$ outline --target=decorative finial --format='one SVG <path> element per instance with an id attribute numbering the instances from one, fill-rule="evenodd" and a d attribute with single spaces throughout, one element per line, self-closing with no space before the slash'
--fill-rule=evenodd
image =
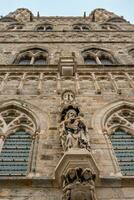
<path id="1" fill-rule="evenodd" d="M 86 12 L 84 12 L 84 18 L 86 18 Z"/>
<path id="2" fill-rule="evenodd" d="M 39 10 L 37 13 L 37 18 L 41 17 L 40 16 Z"/>

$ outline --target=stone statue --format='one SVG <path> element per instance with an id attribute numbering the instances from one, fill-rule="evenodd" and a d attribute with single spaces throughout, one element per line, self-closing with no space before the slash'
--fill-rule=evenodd
<path id="1" fill-rule="evenodd" d="M 60 129 L 59 127 L 60 133 L 60 137 L 62 146 L 64 151 L 66 151 L 70 149 L 71 148 L 85 148 L 89 150 L 90 150 L 90 146 L 89 141 L 87 137 L 88 130 L 84 122 L 84 120 L 82 116 L 78 115 L 76 111 L 73 109 L 69 109 L 71 110 L 68 110 L 63 121 L 60 124 Z"/>
<path id="2" fill-rule="evenodd" d="M 79 168 L 75 168 L 73 169 L 69 169 L 67 173 L 67 174 L 62 177 L 63 178 L 62 183 L 63 181 L 63 200 L 97 200 L 96 198 L 95 191 L 95 182 L 94 184 L 95 179 L 95 175 L 93 174 L 89 168 L 83 169 Z"/>

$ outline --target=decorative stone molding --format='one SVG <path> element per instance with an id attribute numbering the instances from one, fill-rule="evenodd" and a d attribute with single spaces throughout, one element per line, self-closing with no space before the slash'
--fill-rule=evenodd
<path id="1" fill-rule="evenodd" d="M 85 168 L 85 169 L 77 167 L 76 168 L 72 168 L 67 171 L 66 175 L 63 175 L 63 200 L 79 200 L 77 199 L 86 200 L 96 200 L 95 187 L 95 174 L 93 174 L 90 168 Z"/>
<path id="2" fill-rule="evenodd" d="M 88 150 L 84 149 L 74 148 L 76 149 L 72 149 L 69 151 L 65 152 L 63 156 L 59 162 L 55 170 L 55 177 L 56 181 L 60 188 L 62 185 L 62 181 L 61 177 L 63 177 L 63 175 L 66 175 L 68 171 L 69 170 L 73 168 L 81 168 L 83 169 L 90 168 L 91 172 L 96 175 L 96 184 L 98 184 L 99 180 L 99 170 L 97 165 L 92 155 Z"/>

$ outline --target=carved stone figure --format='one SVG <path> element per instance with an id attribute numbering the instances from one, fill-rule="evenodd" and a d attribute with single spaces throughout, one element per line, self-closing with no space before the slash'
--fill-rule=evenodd
<path id="1" fill-rule="evenodd" d="M 96 198 L 95 191 L 95 186 L 94 182 L 95 180 L 95 176 L 91 171 L 89 168 L 83 169 L 79 168 L 75 168 L 73 169 L 69 169 L 66 175 L 63 176 L 63 200 L 97 200 Z"/>
<path id="2" fill-rule="evenodd" d="M 90 150 L 90 146 L 89 141 L 87 137 L 88 130 L 84 122 L 84 120 L 82 116 L 78 115 L 76 111 L 73 109 L 69 109 L 71 110 L 68 110 L 63 121 L 60 124 L 60 129 L 59 127 L 60 133 L 61 143 L 64 151 L 66 151 L 70 149 L 71 148 L 85 148 L 89 150 Z"/>

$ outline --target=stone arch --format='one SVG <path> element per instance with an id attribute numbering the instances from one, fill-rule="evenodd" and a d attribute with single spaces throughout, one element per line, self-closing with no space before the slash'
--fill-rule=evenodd
<path id="1" fill-rule="evenodd" d="M 53 31 L 53 25 L 50 23 L 40 23 L 36 25 L 34 29 L 36 31 L 49 31 L 47 32 L 52 31 Z"/>
<path id="2" fill-rule="evenodd" d="M 119 23 L 128 22 L 122 17 L 115 16 L 117 17 L 112 17 L 107 20 L 106 22 L 110 22 Z"/>
<path id="3" fill-rule="evenodd" d="M 4 176 L 7 175 L 20 176 L 24 176 L 28 175 L 28 173 L 34 170 L 35 162 L 35 156 L 37 153 L 37 143 L 39 138 L 40 126 L 39 120 L 38 117 L 33 110 L 31 105 L 26 103 L 27 102 L 12 99 L 7 101 L 1 102 L 0 111 L 0 144 L 1 156 L 3 159 L 1 166 L 4 166 L 1 169 L 0 175 Z M 12 161 L 7 163 L 7 157 Z M 22 165 L 20 165 L 19 160 L 20 159 L 21 159 Z M 10 166 L 11 164 L 11 170 L 9 170 Z"/>
<path id="4" fill-rule="evenodd" d="M 0 20 L 0 22 L 9 22 L 15 23 L 19 22 L 15 19 L 14 18 L 5 16 L 6 17 L 2 17 Z"/>
<path id="5" fill-rule="evenodd" d="M 109 64 L 117 64 L 117 59 L 116 61 L 115 57 L 112 52 L 109 51 L 111 50 L 107 50 L 103 48 L 98 47 L 94 46 L 96 47 L 93 46 L 93 47 L 86 48 L 83 50 L 81 52 L 82 55 L 84 60 L 89 57 L 89 60 L 90 58 L 93 62 L 93 64 L 103 64 L 103 59 L 107 59 L 108 62 L 109 60 Z"/>
<path id="6" fill-rule="evenodd" d="M 127 51 L 129 55 L 133 58 L 134 58 L 134 46 L 130 47 L 132 48 L 129 47 Z"/>
<path id="7" fill-rule="evenodd" d="M 14 22 L 13 22 L 9 24 L 8 23 L 7 30 L 11 31 L 12 30 L 22 30 L 24 26 L 24 23 Z"/>
<path id="8" fill-rule="evenodd" d="M 113 31 L 114 29 L 114 31 L 118 30 L 122 30 L 121 29 L 118 25 L 117 27 L 117 24 L 113 24 L 109 22 L 105 23 L 101 23 L 101 25 L 100 23 L 101 29 L 106 30 L 108 30 Z"/>
<path id="9" fill-rule="evenodd" d="M 133 115 L 134 111 L 134 103 L 130 101 L 124 99 L 120 99 L 122 100 L 115 101 L 108 104 L 103 106 L 103 108 L 96 112 L 93 118 L 92 123 L 93 127 L 95 130 L 95 132 L 103 136 L 105 143 L 107 146 L 109 154 L 111 158 L 111 162 L 113 163 L 114 171 L 114 173 L 118 175 L 119 176 L 125 176 L 127 175 L 132 176 L 134 172 L 134 171 L 130 169 L 133 168 L 133 162 L 131 162 L 132 157 L 132 153 L 131 148 L 129 144 L 134 142 L 134 128 L 132 123 L 131 122 L 131 116 L 133 121 L 134 119 Z M 118 118 L 113 118 L 115 121 L 115 125 L 113 122 L 112 126 L 108 127 L 106 125 L 112 115 L 113 116 Z M 129 161 L 130 162 L 126 162 L 125 158 L 126 159 L 129 154 Z M 122 113 L 124 112 L 128 112 L 128 114 Z M 129 121 L 129 117 L 130 115 L 130 119 Z"/>
<path id="10" fill-rule="evenodd" d="M 48 63 L 49 53 L 48 55 L 48 50 L 44 48 L 37 46 L 34 46 L 30 47 L 25 48 L 27 49 L 22 49 L 20 52 L 15 55 L 14 59 L 13 64 L 18 64 L 21 58 L 22 58 L 26 57 L 30 59 L 30 64 L 34 64 L 34 62 L 31 62 L 31 61 L 33 57 L 36 58 L 39 56 L 41 56 L 46 59 L 47 64 Z"/>
<path id="11" fill-rule="evenodd" d="M 0 134 L 6 137 L 13 131 L 20 129 L 20 128 L 25 129 L 31 134 L 31 136 L 39 132 L 40 128 L 39 120 L 35 113 L 30 109 L 28 108 L 26 103 L 21 101 L 11 100 L 8 101 L 3 103 L 0 107 L 0 129 L 1 133 Z"/>
<path id="12" fill-rule="evenodd" d="M 119 101 L 112 102 L 104 106 L 103 108 L 96 112 L 93 118 L 92 123 L 93 128 L 95 128 L 95 129 L 98 133 L 102 134 L 106 132 L 107 132 L 106 127 L 106 122 L 109 118 L 110 116 L 119 111 L 123 109 L 125 109 L 134 110 L 134 103 L 130 101 L 122 99 L 123 100 L 117 100 Z M 127 129 L 131 134 L 133 129 L 132 129 L 131 125 L 129 125 L 128 126 L 129 122 L 126 127 L 126 125 L 122 123 L 120 125 L 119 123 L 114 126 L 113 126 L 108 130 L 108 134 L 111 134 L 112 130 L 112 127 L 114 130 L 118 127 L 122 128 L 126 130 Z"/>

